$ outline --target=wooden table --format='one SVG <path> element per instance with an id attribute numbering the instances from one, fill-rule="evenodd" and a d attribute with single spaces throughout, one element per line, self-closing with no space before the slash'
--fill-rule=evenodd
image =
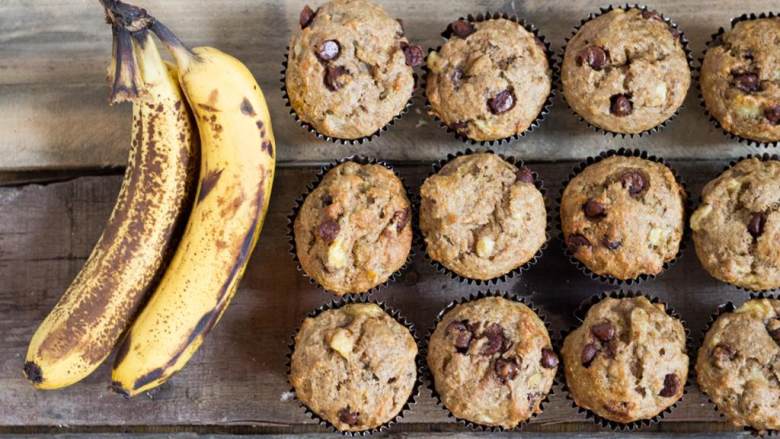
<path id="1" fill-rule="evenodd" d="M 285 222 L 293 203 L 320 164 L 355 152 L 392 160 L 416 192 L 432 161 L 465 147 L 436 126 L 423 112 L 419 96 L 412 111 L 394 128 L 367 146 L 343 146 L 319 142 L 296 125 L 283 106 L 279 89 L 280 65 L 291 29 L 295 28 L 303 0 L 138 0 L 191 45 L 214 45 L 243 59 L 257 77 L 269 100 L 278 142 L 280 165 L 267 223 L 233 305 L 187 368 L 158 390 L 128 401 L 108 391 L 109 367 L 102 367 L 82 383 L 60 391 L 36 392 L 21 376 L 26 346 L 34 330 L 76 274 L 99 235 L 117 194 L 129 142 L 129 107 L 108 107 L 105 74 L 111 38 L 96 0 L 3 0 L 0 4 L 0 261 L 0 433 L 65 433 L 111 437 L 111 433 L 214 434 L 249 433 L 281 435 L 324 432 L 291 400 L 284 369 L 288 339 L 306 313 L 332 298 L 311 286 L 297 271 L 288 251 Z M 580 159 L 609 148 L 640 147 L 671 160 L 695 194 L 733 158 L 759 150 L 729 140 L 707 122 L 692 90 L 679 117 L 662 133 L 639 139 L 612 138 L 595 133 L 576 120 L 562 100 L 556 99 L 552 114 L 539 131 L 499 150 L 526 159 L 546 180 L 549 208 L 562 180 Z M 557 51 L 578 21 L 599 6 L 596 1 L 384 0 L 387 10 L 404 20 L 409 37 L 429 48 L 440 44 L 439 32 L 453 19 L 471 12 L 492 10 L 516 13 L 538 26 Z M 548 314 L 556 331 L 573 324 L 571 310 L 586 297 L 611 288 L 583 277 L 563 256 L 560 241 L 554 238 L 539 264 L 525 275 L 496 287 L 529 297 Z M 678 310 L 696 338 L 718 303 L 744 301 L 746 294 L 710 278 L 700 267 L 688 238 L 687 252 L 669 271 L 638 288 L 662 299 Z M 408 273 L 375 297 L 396 307 L 417 324 L 420 335 L 425 335 L 436 313 L 451 300 L 480 291 L 434 272 L 419 252 Z M 678 22 L 688 36 L 697 58 L 710 34 L 740 13 L 778 8 L 777 1 L 686 1 L 659 0 L 652 5 Z M 694 384 L 674 412 L 639 436 L 660 432 L 694 433 L 738 431 L 723 422 Z M 544 413 L 525 428 L 527 432 L 593 432 L 601 430 L 576 412 L 558 386 Z M 430 432 L 464 432 L 424 390 L 417 404 L 390 433 L 408 432 L 412 437 Z"/>

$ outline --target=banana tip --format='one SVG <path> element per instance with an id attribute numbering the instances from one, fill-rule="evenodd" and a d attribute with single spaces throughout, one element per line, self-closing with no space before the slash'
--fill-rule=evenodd
<path id="1" fill-rule="evenodd" d="M 27 361 L 24 365 L 24 374 L 26 378 L 34 384 L 40 384 L 43 380 L 43 376 L 41 368 L 35 363 L 31 361 Z"/>
<path id="2" fill-rule="evenodd" d="M 113 381 L 111 385 L 111 390 L 120 395 L 126 399 L 130 399 L 130 393 L 123 387 L 121 383 L 117 381 Z"/>

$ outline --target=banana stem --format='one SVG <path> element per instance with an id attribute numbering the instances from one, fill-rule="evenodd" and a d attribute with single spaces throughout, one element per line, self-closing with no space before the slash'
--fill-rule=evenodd
<path id="1" fill-rule="evenodd" d="M 138 82 L 138 75 L 135 56 L 130 32 L 123 28 L 116 26 L 112 26 L 112 31 L 114 39 L 114 50 L 112 64 L 114 71 L 109 73 L 113 75 L 113 80 L 110 98 L 111 103 L 117 103 L 132 100 L 137 98 L 139 93 Z"/>
<path id="2" fill-rule="evenodd" d="M 166 26 L 157 20 L 156 20 L 151 24 L 150 29 L 170 51 L 177 63 L 179 70 L 186 71 L 189 65 L 196 56 L 190 49 L 186 47 L 182 41 Z"/>

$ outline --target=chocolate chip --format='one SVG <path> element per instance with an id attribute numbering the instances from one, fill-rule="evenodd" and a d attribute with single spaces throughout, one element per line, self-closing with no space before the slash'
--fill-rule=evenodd
<path id="1" fill-rule="evenodd" d="M 647 184 L 645 177 L 640 172 L 635 170 L 631 170 L 626 172 L 621 175 L 620 180 L 624 188 L 626 188 L 631 196 L 635 197 L 641 193 L 645 188 Z"/>
<path id="2" fill-rule="evenodd" d="M 400 46 L 405 56 L 405 61 L 408 66 L 414 67 L 418 66 L 422 64 L 424 60 L 424 53 L 422 47 L 418 45 L 412 45 L 402 42 Z"/>
<path id="3" fill-rule="evenodd" d="M 581 362 L 584 367 L 588 368 L 598 353 L 598 349 L 594 343 L 590 343 L 585 345 L 582 351 L 581 356 Z"/>
<path id="4" fill-rule="evenodd" d="M 447 327 L 446 332 L 454 338 L 454 345 L 459 353 L 466 353 L 468 350 L 473 337 L 473 334 L 468 324 L 468 321 L 452 321 Z"/>
<path id="5" fill-rule="evenodd" d="M 488 100 L 488 105 L 490 110 L 492 114 L 501 114 L 510 110 L 514 107 L 515 103 L 515 96 L 511 90 L 503 90 L 494 97 Z"/>
<path id="6" fill-rule="evenodd" d="M 300 13 L 299 20 L 300 25 L 302 29 L 307 27 L 310 25 L 316 14 L 316 12 L 311 9 L 308 5 L 305 5 Z"/>
<path id="7" fill-rule="evenodd" d="M 465 20 L 460 19 L 450 24 L 450 29 L 452 33 L 456 36 L 461 38 L 465 38 L 474 33 L 476 29 L 472 24 Z"/>
<path id="8" fill-rule="evenodd" d="M 621 247 L 622 245 L 622 241 L 618 240 L 610 240 L 608 236 L 605 236 L 602 240 L 602 244 L 607 248 L 610 250 L 615 250 Z"/>
<path id="9" fill-rule="evenodd" d="M 321 203 L 322 201 L 323 206 L 330 206 L 333 202 L 332 196 L 328 194 L 324 194 L 321 198 Z"/>
<path id="10" fill-rule="evenodd" d="M 516 177 L 516 181 L 533 184 L 534 182 L 533 172 L 526 166 L 522 166 L 515 173 Z"/>
<path id="11" fill-rule="evenodd" d="M 661 15 L 656 11 L 652 10 L 643 10 L 641 13 L 642 18 L 647 19 L 652 19 L 656 20 L 663 21 L 663 19 Z"/>
<path id="12" fill-rule="evenodd" d="M 319 236 L 328 244 L 334 241 L 340 230 L 340 226 L 335 220 L 327 219 L 320 223 L 318 230 Z"/>
<path id="13" fill-rule="evenodd" d="M 621 117 L 630 115 L 633 111 L 633 105 L 628 95 L 622 94 L 613 95 L 610 99 L 610 112 L 616 116 Z"/>
<path id="14" fill-rule="evenodd" d="M 550 369 L 558 367 L 559 360 L 555 352 L 551 349 L 547 348 L 543 348 L 541 352 L 541 363 L 542 367 Z"/>
<path id="15" fill-rule="evenodd" d="M 449 126 L 451 129 L 457 132 L 461 132 L 466 130 L 468 126 L 468 123 L 464 121 L 459 121 L 451 124 Z"/>
<path id="16" fill-rule="evenodd" d="M 338 412 L 339 420 L 342 422 L 351 426 L 357 425 L 359 420 L 359 413 L 351 411 L 349 407 L 347 407 L 342 409 Z"/>
<path id="17" fill-rule="evenodd" d="M 396 224 L 396 230 L 399 232 L 404 229 L 404 227 L 408 224 L 410 215 L 410 208 L 406 208 L 401 210 L 394 212 L 391 222 Z"/>
<path id="18" fill-rule="evenodd" d="M 771 319 L 767 324 L 767 330 L 769 334 L 775 342 L 780 343 L 780 319 Z"/>
<path id="19" fill-rule="evenodd" d="M 776 125 L 780 124 L 780 104 L 776 105 L 773 105 L 765 108 L 764 113 L 765 117 L 771 124 Z"/>
<path id="20" fill-rule="evenodd" d="M 751 217 L 747 226 L 748 232 L 756 239 L 763 234 L 766 218 L 765 213 L 753 213 Z"/>
<path id="21" fill-rule="evenodd" d="M 323 61 L 330 61 L 335 59 L 339 57 L 340 51 L 340 45 L 337 41 L 333 40 L 327 40 L 321 43 L 316 54 L 319 59 Z"/>
<path id="22" fill-rule="evenodd" d="M 678 392 L 681 386 L 681 382 L 678 376 L 672 373 L 673 374 L 667 374 L 664 379 L 664 386 L 660 392 L 659 395 L 663 397 L 671 397 L 675 396 Z"/>
<path id="23" fill-rule="evenodd" d="M 738 89 L 745 92 L 752 92 L 759 91 L 761 86 L 760 81 L 758 74 L 754 73 L 743 73 L 739 74 L 734 74 L 734 86 Z"/>
<path id="24" fill-rule="evenodd" d="M 506 341 L 504 333 L 503 327 L 497 323 L 491 323 L 485 330 L 481 336 L 487 339 L 487 341 L 482 347 L 480 354 L 487 356 L 492 355 L 502 350 L 505 346 Z"/>
<path id="25" fill-rule="evenodd" d="M 566 245 L 568 249 L 572 253 L 576 253 L 580 247 L 590 247 L 591 245 L 588 239 L 584 236 L 580 234 L 573 234 L 566 238 Z"/>
<path id="26" fill-rule="evenodd" d="M 499 380 L 503 383 L 509 380 L 513 380 L 517 376 L 518 372 L 518 365 L 516 359 L 511 359 L 497 358 L 494 364 L 494 368 Z"/>
<path id="27" fill-rule="evenodd" d="M 345 67 L 341 66 L 328 66 L 325 73 L 324 82 L 327 88 L 331 91 L 336 91 L 340 89 L 342 85 L 339 81 L 340 77 L 349 73 Z"/>
<path id="28" fill-rule="evenodd" d="M 613 325 L 609 321 L 601 323 L 591 326 L 591 333 L 598 339 L 603 342 L 607 342 L 611 340 L 614 336 L 615 332 Z"/>
<path id="29" fill-rule="evenodd" d="M 606 211 L 605 206 L 601 203 L 593 199 L 589 199 L 583 206 L 583 210 L 586 217 L 590 219 L 597 219 L 606 216 Z"/>
<path id="30" fill-rule="evenodd" d="M 723 367 L 727 361 L 733 360 L 736 356 L 736 352 L 728 345 L 723 343 L 719 343 L 712 349 L 711 356 L 717 366 Z"/>
<path id="31" fill-rule="evenodd" d="M 581 65 L 586 64 L 595 70 L 600 70 L 607 65 L 607 52 L 602 48 L 598 46 L 587 46 L 579 52 L 575 58 L 576 64 Z"/>
<path id="32" fill-rule="evenodd" d="M 455 68 L 452 73 L 451 76 L 451 80 L 453 84 L 453 85 L 456 89 L 460 87 L 462 83 L 462 80 L 464 75 L 464 71 L 460 68 Z"/>

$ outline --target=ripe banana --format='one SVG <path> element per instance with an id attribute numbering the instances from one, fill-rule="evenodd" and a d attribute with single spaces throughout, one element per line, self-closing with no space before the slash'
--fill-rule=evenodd
<path id="1" fill-rule="evenodd" d="M 150 35 L 135 42 L 126 30 L 114 28 L 115 51 L 111 66 L 114 71 L 113 101 L 132 100 L 133 106 L 132 139 L 127 167 L 118 198 L 103 233 L 81 271 L 33 336 L 28 351 L 24 368 L 25 375 L 39 389 L 55 389 L 70 385 L 84 378 L 100 365 L 110 353 L 130 322 L 146 293 L 161 273 L 161 267 L 171 252 L 171 245 L 190 199 L 189 194 L 193 188 L 197 149 L 191 116 L 179 87 L 175 71 L 165 65 Z"/>
<path id="2" fill-rule="evenodd" d="M 163 25 L 151 18 L 151 28 L 172 52 L 178 66 L 180 83 L 196 117 L 201 139 L 201 167 L 197 194 L 184 234 L 175 254 L 160 283 L 118 350 L 112 374 L 114 390 L 129 397 L 158 386 L 183 367 L 200 346 L 206 334 L 221 318 L 236 290 L 260 233 L 269 202 L 275 170 L 275 142 L 264 95 L 249 70 L 238 60 L 214 48 L 202 47 L 189 50 Z M 143 16 L 146 12 L 122 3 L 123 11 L 132 10 L 131 19 Z"/>

